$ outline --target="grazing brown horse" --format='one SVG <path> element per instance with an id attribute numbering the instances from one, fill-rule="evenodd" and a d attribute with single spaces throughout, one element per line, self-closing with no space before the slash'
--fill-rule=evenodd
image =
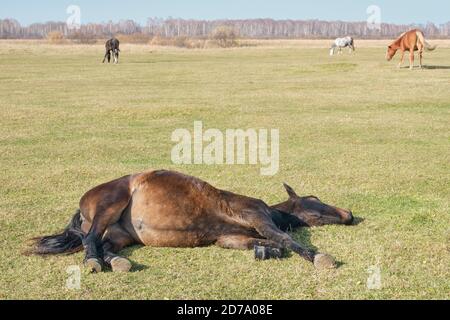
<path id="1" fill-rule="evenodd" d="M 352 224 L 353 217 L 350 211 L 327 205 L 315 197 L 299 197 L 290 186 L 284 185 L 290 197 L 286 202 L 270 207 L 260 200 L 217 189 L 202 180 L 173 171 L 157 170 L 126 176 L 96 187 L 85 194 L 80 201 L 80 207 L 67 228 L 60 234 L 38 238 L 31 252 L 40 255 L 70 253 L 86 249 L 85 264 L 92 272 L 100 272 L 103 264 L 110 266 L 113 271 L 129 271 L 131 264 L 128 260 L 116 254 L 123 248 L 135 244 L 158 247 L 195 247 L 215 244 L 223 248 L 238 249 L 255 249 L 256 258 L 264 259 L 281 257 L 281 250 L 290 249 L 317 266 L 328 268 L 335 266 L 335 262 L 329 255 L 319 254 L 303 247 L 292 239 L 284 230 L 304 226 L 312 226 L 328 224 Z"/>
<path id="2" fill-rule="evenodd" d="M 419 65 L 422 69 L 423 52 L 425 48 L 428 51 L 432 51 L 436 49 L 436 46 L 431 46 L 425 39 L 424 35 L 422 31 L 417 29 L 415 29 L 404 33 L 395 41 L 388 47 L 386 57 L 388 61 L 392 60 L 398 50 L 402 51 L 401 52 L 401 60 L 398 66 L 400 68 L 403 64 L 405 52 L 408 51 L 410 52 L 410 69 L 412 70 L 414 66 L 414 52 L 419 50 L 420 65 Z"/>

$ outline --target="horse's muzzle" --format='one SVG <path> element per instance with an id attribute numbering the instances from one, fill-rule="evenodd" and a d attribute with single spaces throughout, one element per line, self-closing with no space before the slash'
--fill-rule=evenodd
<path id="1" fill-rule="evenodd" d="M 354 221 L 354 217 L 351 211 L 349 210 L 344 210 L 341 212 L 341 216 L 342 222 L 344 225 L 352 225 Z"/>

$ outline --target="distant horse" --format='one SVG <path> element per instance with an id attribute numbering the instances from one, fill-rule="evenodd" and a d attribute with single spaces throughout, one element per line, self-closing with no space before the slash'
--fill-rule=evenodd
<path id="1" fill-rule="evenodd" d="M 36 239 L 36 243 L 30 253 L 41 255 L 71 253 L 85 249 L 85 264 L 91 272 L 101 272 L 103 264 L 110 266 L 113 271 L 129 271 L 132 265 L 128 260 L 115 254 L 123 248 L 135 244 L 157 247 L 193 247 L 206 246 L 214 244 L 223 248 L 234 249 L 255 249 L 256 259 L 278 258 L 282 256 L 282 250 L 290 249 L 319 268 L 335 268 L 334 259 L 328 255 L 318 253 L 299 244 L 285 231 L 303 226 L 316 226 L 328 224 L 352 224 L 353 218 L 351 211 L 327 205 L 314 196 L 299 197 L 291 187 L 284 185 L 289 196 L 287 201 L 271 207 L 260 200 L 217 189 L 202 180 L 173 171 L 157 170 L 126 176 L 99 186 L 86 193 L 80 200 L 80 207 L 63 233 Z"/>
<path id="2" fill-rule="evenodd" d="M 339 54 L 342 53 L 342 48 L 344 48 L 348 47 L 350 51 L 351 52 L 355 51 L 354 39 L 352 37 L 346 36 L 348 37 L 341 38 L 337 38 L 333 44 L 330 49 L 330 56 L 333 56 L 334 54 L 337 49 Z"/>
<path id="3" fill-rule="evenodd" d="M 398 69 L 402 66 L 404 59 L 405 51 L 410 51 L 410 69 L 412 70 L 414 66 L 414 51 L 419 51 L 420 64 L 418 65 L 422 68 L 423 53 L 424 49 L 431 51 L 435 50 L 437 46 L 431 46 L 425 39 L 424 35 L 422 31 L 417 29 L 415 29 L 404 33 L 396 40 L 390 45 L 388 47 L 386 55 L 386 59 L 390 62 L 398 50 L 402 51 L 401 52 L 401 59 L 398 65 Z"/>
<path id="4" fill-rule="evenodd" d="M 119 62 L 119 58 L 120 48 L 119 49 L 120 44 L 119 40 L 115 38 L 111 38 L 113 39 L 108 40 L 105 45 L 106 52 L 103 60 L 103 64 L 107 58 L 108 62 L 109 64 L 111 60 L 111 56 L 113 57 L 113 61 L 117 64 Z"/>

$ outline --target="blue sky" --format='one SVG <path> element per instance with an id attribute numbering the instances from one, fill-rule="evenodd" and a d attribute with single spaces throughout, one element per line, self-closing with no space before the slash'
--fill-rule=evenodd
<path id="1" fill-rule="evenodd" d="M 69 5 L 78 5 L 81 9 L 81 23 L 93 22 L 116 21 L 123 19 L 132 19 L 144 24 L 148 17 L 165 17 L 203 19 L 229 19 L 252 18 L 294 19 L 319 19 L 330 20 L 363 21 L 367 19 L 366 9 L 370 5 L 378 5 L 381 9 L 382 22 L 407 23 L 425 23 L 429 21 L 436 23 L 442 23 L 450 21 L 450 0 L 444 0 L 313 0 L 171 0 L 41 0 L 37 1 L 21 0 L 0 0 L 0 18 L 14 18 L 23 24 L 29 24 L 34 22 L 57 21 L 66 21 L 68 15 L 65 11 Z"/>

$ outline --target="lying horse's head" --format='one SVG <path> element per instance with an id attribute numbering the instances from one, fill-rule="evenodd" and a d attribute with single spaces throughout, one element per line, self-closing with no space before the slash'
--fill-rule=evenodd
<path id="1" fill-rule="evenodd" d="M 389 46 L 387 50 L 386 57 L 387 61 L 391 61 L 392 59 L 395 55 L 397 51 L 398 50 L 393 47 L 394 46 Z"/>
<path id="2" fill-rule="evenodd" d="M 354 218 L 351 211 L 349 210 L 338 208 L 324 203 L 314 196 L 299 197 L 291 187 L 286 184 L 283 184 L 289 196 L 289 199 L 285 206 L 289 208 L 289 212 L 303 221 L 309 226 L 319 226 L 331 224 L 339 224 L 352 225 Z"/>

